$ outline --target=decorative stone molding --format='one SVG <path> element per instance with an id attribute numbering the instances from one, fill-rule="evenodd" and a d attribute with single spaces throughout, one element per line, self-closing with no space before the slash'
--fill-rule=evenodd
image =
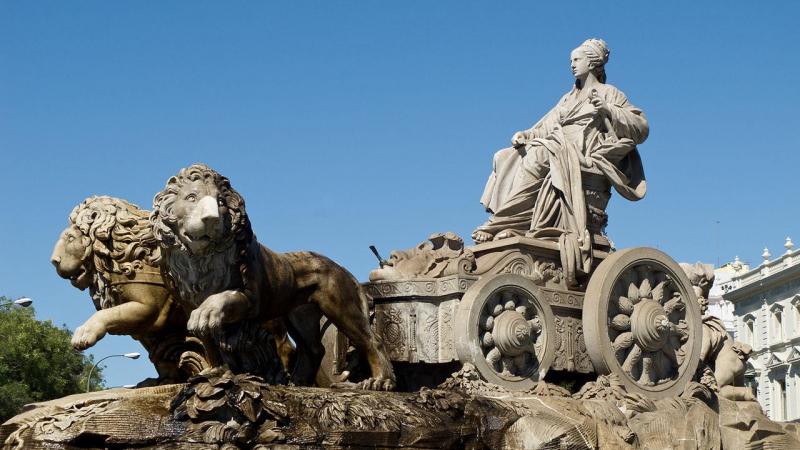
<path id="1" fill-rule="evenodd" d="M 388 281 L 384 280 L 365 283 L 363 285 L 369 295 L 374 299 L 378 299 L 399 298 L 421 296 L 430 297 L 439 297 L 457 294 L 463 294 L 479 277 L 473 276 L 452 275 L 452 276 L 441 278 L 423 278 L 407 280 Z"/>
<path id="2" fill-rule="evenodd" d="M 765 365 L 768 369 L 772 369 L 776 366 L 780 365 L 784 363 L 784 361 L 779 358 L 777 354 L 773 353 L 770 353 L 765 364 Z"/>

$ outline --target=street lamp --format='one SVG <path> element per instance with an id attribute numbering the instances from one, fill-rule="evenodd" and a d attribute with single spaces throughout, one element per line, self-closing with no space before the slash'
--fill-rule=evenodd
<path id="1" fill-rule="evenodd" d="M 26 297 L 22 297 L 15 300 L 6 302 L 0 303 L 0 307 L 15 306 L 25 307 L 29 307 L 33 302 L 32 298 Z"/>
<path id="2" fill-rule="evenodd" d="M 109 355 L 101 359 L 94 364 L 93 364 L 87 377 L 86 392 L 89 392 L 91 379 L 92 374 L 96 367 L 98 367 L 101 362 L 107 359 L 115 357 L 122 357 L 130 359 L 138 359 L 141 355 L 137 352 L 129 352 L 131 353 Z"/>

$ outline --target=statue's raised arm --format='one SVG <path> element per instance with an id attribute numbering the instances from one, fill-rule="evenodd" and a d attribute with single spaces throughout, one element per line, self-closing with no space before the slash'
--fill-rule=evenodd
<path id="1" fill-rule="evenodd" d="M 571 67 L 576 83 L 542 119 L 531 128 L 514 134 L 511 147 L 499 151 L 494 155 L 493 168 L 481 200 L 491 217 L 473 232 L 473 239 L 478 243 L 522 235 L 558 241 L 561 245 L 562 261 L 573 281 L 576 273 L 587 273 L 590 267 L 592 247 L 610 247 L 604 231 L 607 220 L 605 210 L 612 185 L 624 198 L 635 201 L 644 198 L 646 187 L 641 161 L 636 146 L 646 140 L 650 129 L 642 111 L 629 102 L 624 93 L 606 82 L 605 66 L 608 61 L 609 51 L 605 42 L 598 39 L 588 39 L 571 53 Z"/>

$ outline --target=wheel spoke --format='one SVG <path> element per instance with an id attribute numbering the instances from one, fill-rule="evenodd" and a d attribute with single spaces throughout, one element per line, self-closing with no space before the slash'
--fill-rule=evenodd
<path id="1" fill-rule="evenodd" d="M 640 298 L 650 298 L 652 293 L 652 285 L 649 278 L 643 277 L 642 283 L 639 288 L 639 292 Z"/>
<path id="2" fill-rule="evenodd" d="M 626 332 L 620 334 L 614 341 L 612 345 L 612 349 L 614 352 L 618 361 L 618 362 L 622 363 L 624 361 L 625 351 L 633 345 L 633 334 L 630 332 Z"/>
<path id="3" fill-rule="evenodd" d="M 682 301 L 680 296 L 674 296 L 664 304 L 664 308 L 665 312 L 669 315 L 673 314 L 675 312 L 682 311 L 686 308 Z"/>
<path id="4" fill-rule="evenodd" d="M 614 340 L 613 347 L 616 350 L 626 349 L 632 346 L 633 342 L 634 342 L 633 335 L 630 331 L 622 333 Z"/>
<path id="5" fill-rule="evenodd" d="M 631 319 L 629 316 L 622 314 L 617 314 L 611 321 L 611 328 L 618 331 L 629 331 L 631 328 Z"/>
<path id="6" fill-rule="evenodd" d="M 631 376 L 633 376 L 632 374 L 634 367 L 638 365 L 642 355 L 642 349 L 638 345 L 634 344 L 622 365 L 622 370 Z"/>
<path id="7" fill-rule="evenodd" d="M 649 386 L 655 384 L 655 380 L 656 376 L 654 372 L 654 360 L 652 352 L 648 352 L 642 356 L 641 365 L 641 374 L 639 378 L 639 383 L 644 384 Z"/>
<path id="8" fill-rule="evenodd" d="M 489 331 L 493 330 L 494 321 L 494 317 L 490 315 L 483 319 L 481 324 L 484 330 Z"/>
<path id="9" fill-rule="evenodd" d="M 632 281 L 629 284 L 627 295 L 628 299 L 634 304 L 638 303 L 640 299 L 640 295 L 638 287 L 636 283 Z"/>
<path id="10" fill-rule="evenodd" d="M 617 304 L 619 313 L 624 314 L 629 316 L 633 313 L 634 309 L 634 304 L 627 297 L 621 296 L 618 300 Z"/>
<path id="11" fill-rule="evenodd" d="M 491 333 L 489 332 L 485 332 L 482 337 L 481 339 L 481 343 L 482 347 L 486 348 L 493 347 L 494 345 L 494 339 Z"/>
<path id="12" fill-rule="evenodd" d="M 665 299 L 667 298 L 668 290 L 668 281 L 665 280 L 660 282 L 653 288 L 652 295 L 652 299 L 657 302 L 663 304 Z"/>
<path id="13" fill-rule="evenodd" d="M 493 348 L 487 353 L 486 357 L 487 363 L 496 370 L 498 369 L 498 365 L 503 356 L 498 348 Z"/>

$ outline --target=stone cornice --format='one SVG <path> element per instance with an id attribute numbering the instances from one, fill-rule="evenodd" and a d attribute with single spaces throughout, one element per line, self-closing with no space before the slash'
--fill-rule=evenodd
<path id="1" fill-rule="evenodd" d="M 733 303 L 748 299 L 754 295 L 768 290 L 776 286 L 786 283 L 795 279 L 800 279 L 800 264 L 796 263 L 766 275 L 760 275 L 763 266 L 756 269 L 732 280 L 734 282 L 738 281 L 746 283 L 739 287 L 731 290 L 723 295 L 724 299 Z"/>

